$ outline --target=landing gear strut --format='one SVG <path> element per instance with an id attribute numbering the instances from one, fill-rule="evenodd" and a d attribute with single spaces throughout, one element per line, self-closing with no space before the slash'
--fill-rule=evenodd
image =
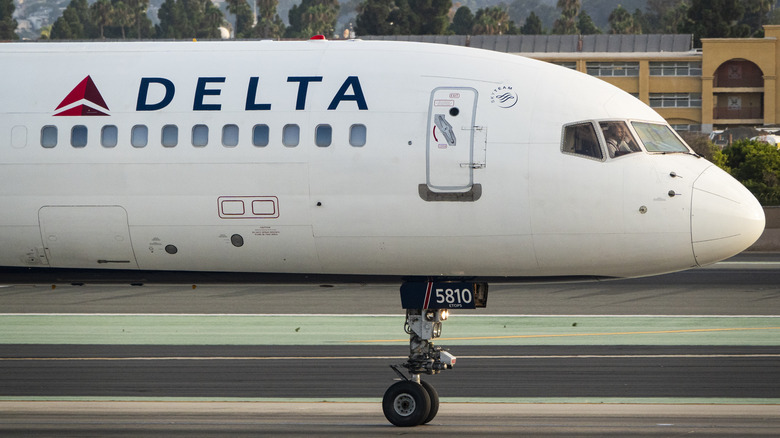
<path id="1" fill-rule="evenodd" d="M 433 420 L 439 409 L 439 396 L 434 387 L 420 378 L 422 374 L 433 375 L 453 367 L 457 359 L 441 347 L 434 346 L 432 340 L 441 336 L 442 322 L 447 320 L 450 308 L 470 309 L 487 306 L 487 283 L 473 283 L 433 282 L 421 283 L 411 282 L 401 285 L 402 306 L 406 309 L 405 332 L 410 335 L 410 353 L 405 363 L 390 366 L 402 380 L 389 387 L 383 398 L 383 411 L 388 421 L 397 426 L 406 427 L 425 424 Z M 409 377 L 400 369 L 404 368 Z"/>

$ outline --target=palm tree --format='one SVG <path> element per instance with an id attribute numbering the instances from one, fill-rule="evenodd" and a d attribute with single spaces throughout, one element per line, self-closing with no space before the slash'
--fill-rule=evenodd
<path id="1" fill-rule="evenodd" d="M 125 29 L 132 21 L 132 12 L 125 2 L 121 1 L 117 1 L 113 6 L 113 14 L 112 23 L 115 25 L 120 27 L 122 39 L 126 39 L 126 34 Z"/>
<path id="2" fill-rule="evenodd" d="M 91 15 L 98 27 L 99 31 L 99 36 L 101 39 L 105 39 L 104 28 L 111 25 L 114 13 L 113 10 L 113 6 L 109 0 L 99 0 L 90 7 L 91 11 Z"/>
<path id="3" fill-rule="evenodd" d="M 476 35 L 500 35 L 509 33 L 511 26 L 511 20 L 507 11 L 497 6 L 479 9 L 476 14 L 474 20 L 474 24 L 472 28 L 472 33 Z"/>

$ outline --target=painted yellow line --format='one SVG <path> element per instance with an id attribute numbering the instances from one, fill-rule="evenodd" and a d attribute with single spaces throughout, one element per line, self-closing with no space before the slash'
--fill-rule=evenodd
<path id="1" fill-rule="evenodd" d="M 467 340 L 484 340 L 507 339 L 534 338 L 576 337 L 585 337 L 627 335 L 660 334 L 695 333 L 700 332 L 748 331 L 753 330 L 780 330 L 780 327 L 750 327 L 746 328 L 724 328 L 702 329 L 669 330 L 657 331 L 620 332 L 569 334 L 554 334 L 520 335 L 489 336 L 473 337 L 464 337 L 436 338 L 440 341 Z M 394 339 L 390 340 L 361 340 L 345 341 L 348 343 L 372 343 L 395 342 L 408 342 L 408 339 Z"/>

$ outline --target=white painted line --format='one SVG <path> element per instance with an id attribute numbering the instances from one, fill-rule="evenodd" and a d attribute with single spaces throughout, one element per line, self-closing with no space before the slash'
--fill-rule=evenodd
<path id="1" fill-rule="evenodd" d="M 253 361 L 313 360 L 404 360 L 407 356 L 266 356 L 229 356 L 223 357 L 217 356 L 213 357 L 199 356 L 145 356 L 141 357 L 8 357 L 0 358 L 0 361 L 50 361 L 54 362 L 61 361 L 193 361 L 234 361 L 238 360 Z M 645 355 L 629 354 L 624 355 L 616 354 L 610 354 L 600 355 L 596 354 L 578 355 L 494 355 L 458 356 L 458 359 L 476 359 L 485 360 L 508 359 L 526 360 L 531 359 L 539 360 L 556 359 L 670 359 L 678 358 L 689 359 L 742 358 L 780 358 L 780 354 L 762 353 L 754 354 L 649 354 Z"/>
<path id="2" fill-rule="evenodd" d="M 110 317 L 299 317 L 303 318 L 316 317 L 352 317 L 403 318 L 404 314 L 248 314 L 188 313 L 36 313 L 0 313 L 0 317 L 7 316 L 68 316 L 85 317 L 89 316 Z M 703 315 L 699 314 L 681 315 L 647 314 L 628 314 L 624 315 L 618 314 L 489 314 L 485 315 L 461 314 L 454 314 L 454 318 L 780 318 L 780 315 Z"/>

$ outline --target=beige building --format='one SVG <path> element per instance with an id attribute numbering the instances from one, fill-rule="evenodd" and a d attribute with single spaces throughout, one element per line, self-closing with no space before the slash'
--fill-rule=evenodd
<path id="1" fill-rule="evenodd" d="M 780 68 L 780 25 L 765 26 L 765 38 L 715 39 L 702 39 L 702 49 L 693 49 L 692 35 L 584 35 L 438 36 L 408 36 L 362 37 L 366 39 L 389 39 L 422 41 L 469 46 L 517 54 L 558 64 L 601 78 L 636 96 L 656 110 L 678 130 L 700 130 L 705 132 L 736 126 L 780 126 L 780 98 L 776 75 Z"/>

